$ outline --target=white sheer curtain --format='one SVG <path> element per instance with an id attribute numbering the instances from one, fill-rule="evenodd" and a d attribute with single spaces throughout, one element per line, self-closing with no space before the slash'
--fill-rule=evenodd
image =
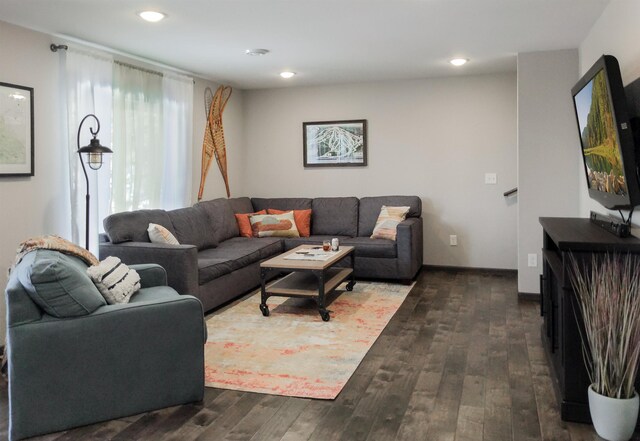
<path id="1" fill-rule="evenodd" d="M 114 155 L 113 161 L 112 210 L 116 212 L 148 208 L 174 209 L 191 205 L 191 176 L 193 115 L 193 78 L 169 73 L 162 74 L 116 62 L 114 66 L 113 89 L 114 123 L 113 128 L 114 143 L 118 148 L 119 155 Z"/>
<path id="2" fill-rule="evenodd" d="M 113 157 L 112 206 L 113 212 L 128 211 L 144 208 L 162 208 L 161 194 L 164 165 L 165 165 L 163 132 L 163 78 L 160 74 L 152 73 L 120 63 L 115 63 L 113 73 L 113 109 L 114 116 L 113 135 L 114 145 L 118 145 L 118 154 Z"/>
<path id="3" fill-rule="evenodd" d="M 192 177 L 192 164 L 193 108 L 193 79 L 188 76 L 165 73 L 163 77 L 163 113 L 165 152 L 164 156 L 165 160 L 162 183 L 161 196 L 162 200 L 161 206 L 166 209 L 173 209 L 191 205 Z"/>
<path id="4" fill-rule="evenodd" d="M 95 114 L 100 121 L 101 126 L 98 138 L 103 146 L 111 147 L 112 106 L 112 82 L 113 60 L 108 56 L 91 52 L 69 49 L 63 59 L 64 65 L 63 72 L 66 89 L 66 143 L 68 147 L 71 215 L 71 233 L 73 242 L 85 246 L 85 202 L 86 184 L 77 153 L 77 135 L 80 122 L 88 114 Z M 89 180 L 91 200 L 90 209 L 90 250 L 97 255 L 98 248 L 98 233 L 103 231 L 102 221 L 110 212 L 111 155 L 104 155 L 104 165 L 98 172 L 87 168 Z M 81 146 L 87 145 L 91 138 L 90 127 L 97 128 L 94 120 L 90 118 L 84 123 L 80 138 Z"/>

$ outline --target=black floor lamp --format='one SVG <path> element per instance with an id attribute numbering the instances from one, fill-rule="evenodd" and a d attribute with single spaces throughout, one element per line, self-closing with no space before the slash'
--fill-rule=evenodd
<path id="1" fill-rule="evenodd" d="M 93 114 L 88 114 L 81 120 L 78 131 L 77 140 L 78 153 L 86 181 L 86 227 L 85 231 L 86 237 L 86 249 L 89 250 L 89 232 L 90 204 L 89 181 L 86 169 L 82 157 L 83 152 L 87 154 L 87 163 L 91 169 L 96 170 L 100 169 L 103 163 L 103 153 L 113 153 L 112 150 L 101 145 L 99 141 L 96 137 L 100 129 L 100 123 L 97 117 Z M 82 126 L 85 120 L 90 117 L 94 118 L 97 124 L 97 128 L 90 127 L 90 131 L 93 136 L 88 145 L 81 148 L 80 145 L 80 135 Z"/>

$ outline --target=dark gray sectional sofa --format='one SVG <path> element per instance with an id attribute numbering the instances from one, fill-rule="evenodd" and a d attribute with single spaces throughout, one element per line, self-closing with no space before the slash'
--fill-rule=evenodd
<path id="1" fill-rule="evenodd" d="M 106 234 L 101 236 L 100 260 L 112 254 L 128 264 L 155 263 L 162 265 L 168 272 L 168 284 L 180 293 L 193 295 L 200 299 L 206 312 L 260 285 L 259 262 L 302 244 L 321 244 L 323 240 L 338 237 L 341 245 L 355 245 L 356 263 L 355 272 L 356 278 L 393 279 L 407 281 L 414 278 L 423 264 L 423 229 L 421 199 L 416 196 L 382 196 L 378 197 L 286 198 L 223 198 L 198 203 L 192 207 L 169 211 L 159 210 L 142 210 L 114 214 L 103 220 Z M 234 213 L 249 213 L 269 208 L 282 210 L 312 209 L 311 238 L 245 238 L 240 236 Z M 411 207 L 406 220 L 397 227 L 397 241 L 370 238 L 382 205 Z M 173 233 L 181 244 L 176 246 L 151 243 L 146 230 L 149 223 L 160 224 Z"/>

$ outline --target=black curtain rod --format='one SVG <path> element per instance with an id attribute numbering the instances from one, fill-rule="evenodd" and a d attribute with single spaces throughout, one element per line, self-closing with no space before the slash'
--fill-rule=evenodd
<path id="1" fill-rule="evenodd" d="M 50 50 L 53 52 L 57 52 L 59 50 L 68 50 L 68 46 L 63 44 L 57 45 L 52 43 L 50 46 Z"/>

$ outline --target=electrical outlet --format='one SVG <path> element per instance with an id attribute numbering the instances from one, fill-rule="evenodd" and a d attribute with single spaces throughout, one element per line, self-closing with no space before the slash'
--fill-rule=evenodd
<path id="1" fill-rule="evenodd" d="M 450 235 L 450 246 L 457 246 L 457 235 Z"/>
<path id="2" fill-rule="evenodd" d="M 528 266 L 531 267 L 537 267 L 537 254 L 528 254 Z"/>
<path id="3" fill-rule="evenodd" d="M 490 184 L 492 185 L 497 184 L 497 174 L 495 173 L 485 173 L 485 184 Z"/>

